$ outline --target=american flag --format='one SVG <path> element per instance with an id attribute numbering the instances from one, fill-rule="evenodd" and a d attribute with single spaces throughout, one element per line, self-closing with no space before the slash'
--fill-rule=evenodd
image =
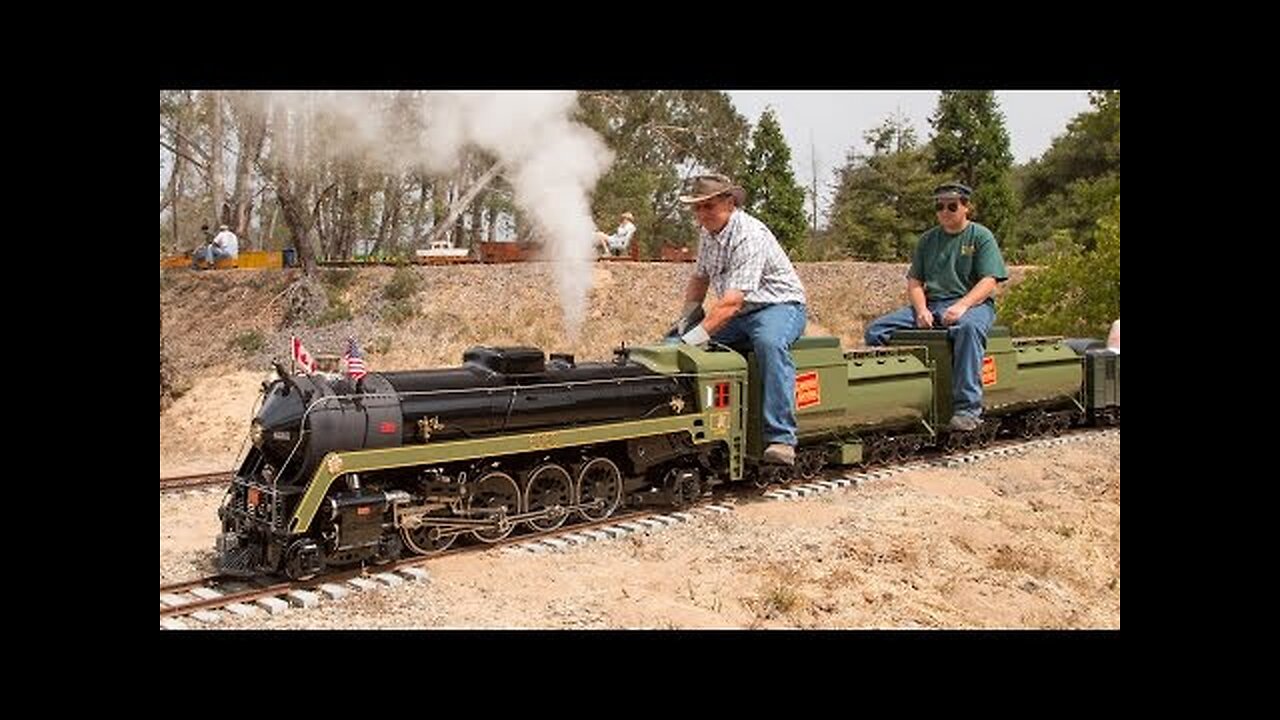
<path id="1" fill-rule="evenodd" d="M 346 364 L 346 371 L 348 376 L 353 380 L 358 381 L 367 374 L 365 363 L 354 338 L 350 337 L 348 340 L 347 350 L 343 357 Z"/>

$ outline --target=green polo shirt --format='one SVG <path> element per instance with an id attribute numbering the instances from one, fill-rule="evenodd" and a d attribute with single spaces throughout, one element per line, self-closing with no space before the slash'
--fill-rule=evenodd
<path id="1" fill-rule="evenodd" d="M 923 233 L 914 252 L 908 277 L 924 281 L 927 299 L 930 301 L 961 298 L 984 277 L 990 276 L 999 281 L 1007 280 L 1007 271 L 997 242 L 991 231 L 981 224 L 971 222 L 958 234 L 949 234 L 939 225 Z M 990 295 L 986 302 L 994 302 Z"/>

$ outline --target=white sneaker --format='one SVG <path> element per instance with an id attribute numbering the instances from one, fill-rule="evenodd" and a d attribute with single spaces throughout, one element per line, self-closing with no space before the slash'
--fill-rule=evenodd
<path id="1" fill-rule="evenodd" d="M 765 450 L 763 456 L 763 461 L 771 463 L 789 465 L 795 465 L 795 449 L 793 446 L 780 443 L 772 443 Z"/>
<path id="2" fill-rule="evenodd" d="M 978 428 L 981 424 L 981 419 L 975 416 L 960 414 L 956 414 L 951 419 L 949 423 L 948 428 L 953 431 L 972 431 Z"/>

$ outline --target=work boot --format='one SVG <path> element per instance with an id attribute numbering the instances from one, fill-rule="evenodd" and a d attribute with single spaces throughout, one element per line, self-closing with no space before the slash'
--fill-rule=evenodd
<path id="1" fill-rule="evenodd" d="M 951 431 L 972 431 L 978 428 L 982 421 L 976 416 L 961 414 L 956 414 L 951 419 L 948 426 Z"/>
<path id="2" fill-rule="evenodd" d="M 763 457 L 764 462 L 792 466 L 795 464 L 795 449 L 793 446 L 780 443 L 771 443 L 764 452 Z"/>

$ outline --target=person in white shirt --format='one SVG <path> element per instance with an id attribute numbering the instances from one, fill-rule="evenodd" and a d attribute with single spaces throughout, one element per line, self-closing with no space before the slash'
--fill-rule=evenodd
<path id="1" fill-rule="evenodd" d="M 1107 341 L 1107 348 L 1114 351 L 1118 355 L 1120 351 L 1120 320 L 1118 319 L 1112 324 Z"/>
<path id="2" fill-rule="evenodd" d="M 233 259 L 238 257 L 238 237 L 225 224 L 220 226 L 218 234 L 207 244 L 195 250 L 192 265 L 193 269 L 200 269 L 202 260 L 209 267 L 213 267 L 216 261 L 220 259 Z"/>
<path id="3" fill-rule="evenodd" d="M 619 256 L 627 253 L 632 237 L 635 232 L 634 217 L 631 212 L 624 212 L 621 216 L 621 221 L 616 231 L 611 235 L 600 232 L 596 232 L 596 238 L 601 244 L 602 254 Z"/>

